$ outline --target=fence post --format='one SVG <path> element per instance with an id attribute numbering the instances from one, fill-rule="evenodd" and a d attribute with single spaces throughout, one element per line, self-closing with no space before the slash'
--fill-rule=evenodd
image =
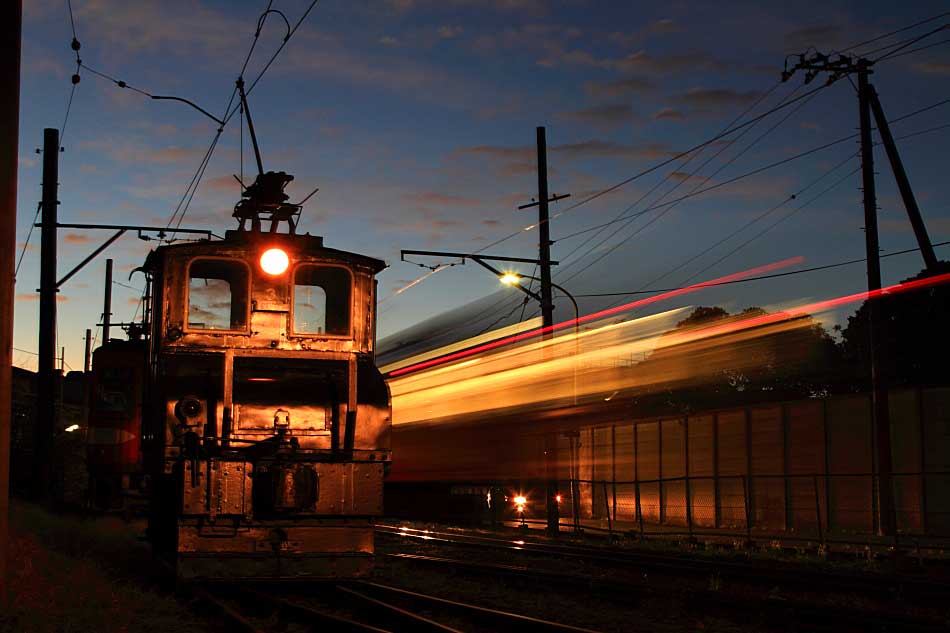
<path id="1" fill-rule="evenodd" d="M 747 477 L 744 474 L 741 478 L 743 491 L 744 510 L 747 541 L 746 544 L 748 546 L 752 544 L 749 501 Z"/>
<path id="2" fill-rule="evenodd" d="M 609 499 L 607 493 L 607 481 L 603 480 L 602 482 L 604 497 L 606 514 L 608 523 L 608 530 L 611 537 L 613 536 L 612 521 L 610 509 L 610 504 Z"/>
<path id="3" fill-rule="evenodd" d="M 644 537 L 644 530 L 641 504 L 640 485 L 638 478 L 635 482 L 635 496 L 636 512 L 639 525 L 640 541 L 643 541 Z"/>
<path id="4" fill-rule="evenodd" d="M 685 488 L 686 502 L 686 515 L 689 541 L 692 543 L 694 539 L 692 521 L 691 494 L 690 477 L 688 474 L 685 479 L 686 484 Z"/>
<path id="5" fill-rule="evenodd" d="M 815 504 L 816 520 L 820 545 L 824 548 L 825 544 L 822 518 L 820 508 L 820 500 L 818 488 L 818 476 L 813 474 L 813 484 Z"/>

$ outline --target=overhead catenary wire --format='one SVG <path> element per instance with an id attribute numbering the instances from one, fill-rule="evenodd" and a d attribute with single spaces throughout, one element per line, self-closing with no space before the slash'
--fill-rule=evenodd
<path id="1" fill-rule="evenodd" d="M 889 51 L 887 54 L 901 50 L 907 46 L 916 43 L 929 36 L 947 29 L 949 25 L 945 24 L 923 35 L 898 41 L 866 51 L 861 52 L 860 57 L 865 58 L 874 55 L 883 51 Z"/>
<path id="2" fill-rule="evenodd" d="M 684 286 L 694 279 L 707 272 L 751 243 L 764 235 L 780 224 L 784 222 L 828 193 L 860 170 L 860 165 L 855 169 L 809 200 L 797 207 L 787 214 L 761 231 L 740 244 L 710 264 L 704 267 L 681 282 Z M 752 225 L 799 196 L 835 171 L 854 159 L 858 154 L 850 155 L 803 188 L 791 195 L 786 200 L 748 222 L 737 230 L 710 247 L 647 284 L 651 285 L 707 253 Z M 950 124 L 940 126 L 907 134 L 895 139 L 900 140 L 917 136 L 927 132 L 950 127 Z M 900 119 L 905 119 L 910 115 L 903 115 Z M 930 108 L 924 108 L 917 112 L 925 111 Z"/>
<path id="3" fill-rule="evenodd" d="M 675 170 L 670 172 L 635 201 L 619 212 L 614 220 L 618 219 L 627 214 L 641 202 L 672 177 L 674 173 L 682 169 L 695 158 L 699 156 L 703 150 L 689 155 Z M 769 90 L 765 92 L 749 106 L 727 124 L 724 129 L 730 128 L 756 107 L 782 84 L 777 81 Z M 599 235 L 603 233 L 609 225 L 604 225 L 593 235 L 589 237 L 563 257 L 561 261 L 568 261 L 578 251 L 589 243 Z M 724 145 L 721 149 L 701 165 L 699 170 L 727 149 L 729 145 Z M 678 183 L 664 194 L 664 197 L 683 184 L 685 180 Z M 730 142 L 734 142 L 753 127 L 749 127 L 742 131 L 738 137 Z M 560 268 L 559 273 L 576 262 L 571 262 Z M 690 178 L 697 173 L 698 169 L 690 173 Z M 593 250 L 597 248 L 605 242 L 601 241 Z M 801 89 L 799 85 L 795 90 Z M 635 214 L 634 218 L 640 216 Z"/>
<path id="4" fill-rule="evenodd" d="M 882 40 L 897 34 L 905 32 L 924 25 L 942 18 L 950 16 L 950 12 L 943 12 L 917 22 L 887 33 L 875 37 L 850 46 L 846 48 L 840 49 L 842 53 L 853 50 L 874 42 Z"/>
<path id="5" fill-rule="evenodd" d="M 38 218 L 42 208 L 42 202 L 37 202 L 37 209 L 32 222 L 30 224 L 27 237 L 22 246 L 15 268 L 14 280 L 16 280 L 18 273 L 26 252 Z"/>
<path id="6" fill-rule="evenodd" d="M 838 186 L 861 169 L 859 164 L 855 169 L 809 200 L 747 240 L 723 256 L 686 279 L 676 288 L 687 287 L 689 282 L 711 269 L 746 246 L 753 241 L 768 233 L 771 229 L 785 221 L 801 210 L 810 205 Z M 842 166 L 854 159 L 857 154 L 851 154 L 843 161 L 828 170 L 817 179 L 782 202 L 774 207 L 773 210 L 780 208 L 799 195 L 812 187 Z M 950 123 L 922 130 L 915 131 L 895 138 L 895 140 L 902 140 L 918 136 L 930 132 L 950 128 Z M 891 123 L 902 121 L 920 114 L 948 101 L 944 100 L 893 119 Z M 610 293 L 578 294 L 574 296 L 623 296 L 648 293 L 652 291 L 642 289 L 624 293 Z M 768 211 L 759 217 L 755 218 L 730 236 L 734 236 L 772 211 Z M 679 265 L 672 270 L 646 284 L 651 285 L 662 279 L 683 266 Z M 618 304 L 620 300 L 607 305 L 606 309 Z M 943 242 L 934 246 L 941 246 L 950 242 Z M 895 254 L 915 251 L 917 248 Z M 720 240 L 716 245 L 720 244 L 727 240 Z M 712 249 L 706 249 L 702 255 Z M 695 255 L 688 263 L 695 260 Z M 863 259 L 855 261 L 866 261 Z"/>
<path id="7" fill-rule="evenodd" d="M 941 26 L 915 38 L 913 38 L 901 43 L 898 47 L 873 61 L 875 63 L 897 56 L 897 54 L 910 46 L 927 38 L 937 33 L 950 29 L 950 24 L 945 24 Z"/>
<path id="8" fill-rule="evenodd" d="M 857 153 L 851 153 L 816 179 L 778 203 L 762 212 L 729 234 L 715 242 L 698 253 L 644 285 L 652 285 L 687 266 L 701 257 L 705 255 L 778 210 L 784 207 L 831 174 L 851 161 L 856 157 Z"/>
<path id="9" fill-rule="evenodd" d="M 718 141 L 775 113 L 830 86 L 833 82 L 821 85 L 787 102 L 780 104 L 757 116 L 720 133 L 686 150 L 677 153 L 673 156 L 640 171 L 620 181 L 585 198 L 550 216 L 548 222 L 623 187 L 628 184 L 640 178 L 656 171 L 700 149 Z M 480 248 L 476 253 L 481 252 L 511 239 L 527 231 L 532 230 L 540 226 L 540 222 L 525 227 Z"/>
<path id="10" fill-rule="evenodd" d="M 830 264 L 795 270 L 717 282 L 697 284 L 703 288 L 745 283 L 821 271 L 865 262 L 867 258 L 858 258 Z M 654 288 L 620 292 L 594 293 L 586 293 L 574 294 L 577 298 L 600 297 L 615 297 L 648 294 L 657 294 L 681 290 L 692 287 L 687 285 L 668 288 Z M 919 247 L 916 247 L 879 255 L 882 259 L 921 251 Z M 950 245 L 950 240 L 932 244 L 935 248 Z"/>
<path id="11" fill-rule="evenodd" d="M 180 226 L 182 221 L 188 210 L 190 203 L 207 167 L 222 132 L 234 115 L 240 109 L 240 105 L 232 107 L 237 91 L 237 86 L 233 89 L 220 126 L 210 144 L 204 160 L 196 172 L 191 193 L 187 190 L 182 199 L 186 201 L 182 209 L 175 212 L 168 222 L 169 227 L 175 220 L 175 215 L 180 215 L 177 222 L 176 227 Z M 250 94 L 299 28 L 306 19 L 319 0 L 312 0 L 308 7 L 292 28 L 289 29 L 280 45 L 245 91 L 245 97 Z M 239 79 L 242 79 L 268 14 L 275 11 L 271 10 L 272 0 L 270 0 L 265 11 L 258 20 L 258 26 L 250 50 L 245 59 Z M 285 15 L 277 11 L 287 22 Z"/>
<path id="12" fill-rule="evenodd" d="M 904 56 L 909 55 L 938 46 L 950 43 L 950 38 L 930 44 L 905 51 L 899 54 L 890 54 L 876 61 L 890 61 Z"/>
<path id="13" fill-rule="evenodd" d="M 548 218 L 548 222 L 596 199 L 615 191 L 632 182 L 728 136 L 768 116 L 828 87 L 830 82 L 817 87 L 793 100 L 781 104 L 741 124 L 732 127 L 719 133 L 703 142 L 638 172 L 623 180 L 591 195 L 563 210 L 553 214 Z M 540 226 L 540 222 L 529 225 L 485 245 L 474 251 L 475 255 L 503 243 L 515 237 Z M 410 282 L 405 286 L 390 294 L 384 299 L 389 299 L 402 293 L 427 279 L 432 274 L 427 274 Z M 607 226 L 616 222 L 609 222 L 599 226 Z"/>
<path id="14" fill-rule="evenodd" d="M 858 137 L 858 133 L 853 133 L 804 151 L 789 157 L 739 175 L 732 178 L 672 200 L 649 207 L 641 212 L 648 211 L 677 203 L 682 200 L 697 196 L 728 185 L 818 152 L 835 146 Z M 890 120 L 891 124 L 900 122 L 939 106 L 950 103 L 950 99 L 945 99 L 915 111 Z M 624 219 L 620 218 L 619 220 L 614 220 L 583 229 L 560 238 L 561 241 L 577 236 L 604 226 L 608 226 Z M 905 138 L 901 136 L 898 140 Z"/>
<path id="15" fill-rule="evenodd" d="M 812 99 L 808 99 L 801 102 L 778 121 L 748 144 L 728 160 L 707 176 L 703 177 L 689 193 L 694 193 L 745 154 L 771 133 L 784 124 Z M 618 248 L 659 220 L 674 209 L 678 205 L 674 204 L 666 207 L 649 221 L 637 229 L 634 233 L 605 251 L 592 261 L 566 279 L 565 282 L 574 278 L 608 256 Z M 690 178 L 725 150 L 725 146 L 690 175 Z M 737 139 L 743 136 L 754 128 L 750 127 L 742 131 Z M 792 96 L 796 90 L 793 90 L 786 99 Z M 677 184 L 682 184 L 685 180 Z"/>

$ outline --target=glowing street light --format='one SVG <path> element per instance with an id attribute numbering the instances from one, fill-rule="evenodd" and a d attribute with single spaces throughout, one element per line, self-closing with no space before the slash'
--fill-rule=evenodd
<path id="1" fill-rule="evenodd" d="M 575 355 L 574 371 L 573 404 L 577 405 L 577 388 L 576 381 L 577 361 L 579 338 L 579 312 L 578 305 L 575 298 L 566 290 L 558 284 L 551 283 L 551 286 L 559 291 L 569 298 L 573 305 L 575 315 L 574 322 Z M 505 272 L 499 276 L 499 281 L 503 284 L 509 286 L 516 287 L 534 298 L 539 299 L 536 294 L 525 288 L 520 284 L 520 280 L 525 279 L 541 281 L 538 277 L 512 272 Z"/>

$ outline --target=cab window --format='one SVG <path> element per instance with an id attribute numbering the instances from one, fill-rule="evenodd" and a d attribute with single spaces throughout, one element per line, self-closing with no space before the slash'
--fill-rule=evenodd
<path id="1" fill-rule="evenodd" d="M 348 270 L 338 267 L 311 265 L 301 265 L 294 271 L 293 329 L 295 333 L 319 335 L 350 336 L 351 275 Z"/>
<path id="2" fill-rule="evenodd" d="M 241 330 L 247 327 L 248 270 L 244 263 L 236 260 L 210 259 L 197 259 L 189 265 L 189 280 L 187 325 L 190 329 L 213 330 Z"/>

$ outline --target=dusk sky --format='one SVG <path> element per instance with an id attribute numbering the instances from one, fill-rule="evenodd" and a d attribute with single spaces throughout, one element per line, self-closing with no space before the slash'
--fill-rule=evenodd
<path id="1" fill-rule="evenodd" d="M 572 205 L 712 137 L 748 110 L 741 122 L 821 85 L 823 77 L 804 87 L 802 72 L 783 85 L 779 79 L 786 54 L 839 50 L 942 13 L 946 1 L 756 2 L 537 0 L 320 0 L 249 97 L 266 169 L 293 173 L 292 201 L 320 188 L 304 209 L 300 231 L 323 235 L 328 246 L 383 258 L 390 265 L 380 276 L 380 338 L 499 290 L 497 280 L 473 263 L 442 270 L 398 295 L 392 295 L 427 271 L 398 259 L 400 248 L 476 251 L 532 223 L 536 210 L 515 210 L 536 195 L 535 126 L 547 126 L 550 191 L 573 196 L 552 206 L 551 229 L 557 281 L 577 295 L 673 287 L 800 256 L 799 269 L 864 257 L 863 217 L 856 140 L 846 142 L 599 232 L 575 233 L 762 167 L 857 132 L 857 94 L 846 79 L 694 154 L 573 209 Z M 62 143 L 59 221 L 166 226 L 215 133 L 216 124 L 182 103 L 151 100 L 82 69 Z M 266 1 L 72 0 L 83 62 L 151 94 L 184 96 L 221 117 Z M 944 43 L 879 63 L 872 78 L 889 119 L 945 102 L 893 125 L 899 145 L 933 242 L 950 241 L 950 215 L 947 147 L 950 142 L 950 30 L 944 29 L 913 46 Z M 62 126 L 75 65 L 66 0 L 26 0 L 24 9 L 17 247 L 21 249 L 40 198 L 42 128 Z M 100 319 L 105 256 L 117 261 L 114 294 L 114 321 L 128 321 L 136 311 L 142 276 L 127 277 L 155 244 L 127 235 L 67 284 L 59 294 L 59 339 L 71 368 L 82 369 L 83 333 Z M 771 308 L 866 290 L 863 263 L 825 271 L 704 290 L 675 304 Z M 230 212 L 239 198 L 240 126 L 236 116 L 226 128 L 181 225 L 222 231 L 235 225 Z M 15 364 L 35 369 L 39 230 L 32 236 L 17 278 L 15 346 Z M 917 245 L 881 147 L 875 152 L 882 247 L 885 254 Z M 60 277 L 110 234 L 62 230 L 59 237 Z M 270 15 L 245 74 L 252 81 L 287 33 L 282 18 Z M 537 257 L 537 231 L 528 231 L 485 250 L 491 255 Z M 884 283 L 895 283 L 923 268 L 918 253 L 882 259 Z M 945 17 L 856 49 L 874 59 L 889 52 L 876 49 L 927 33 L 950 21 Z M 665 277 L 660 277 L 833 170 L 823 179 L 733 238 Z M 292 25 L 305 12 L 310 0 L 275 0 Z M 484 325 L 488 325 L 521 305 L 512 289 Z M 621 300 L 615 297 L 582 297 L 581 310 L 588 313 Z M 244 174 L 252 173 L 254 160 L 245 130 Z M 784 221 L 723 260 L 729 252 L 786 216 Z M 561 300 L 557 318 L 571 317 L 568 302 Z"/>

